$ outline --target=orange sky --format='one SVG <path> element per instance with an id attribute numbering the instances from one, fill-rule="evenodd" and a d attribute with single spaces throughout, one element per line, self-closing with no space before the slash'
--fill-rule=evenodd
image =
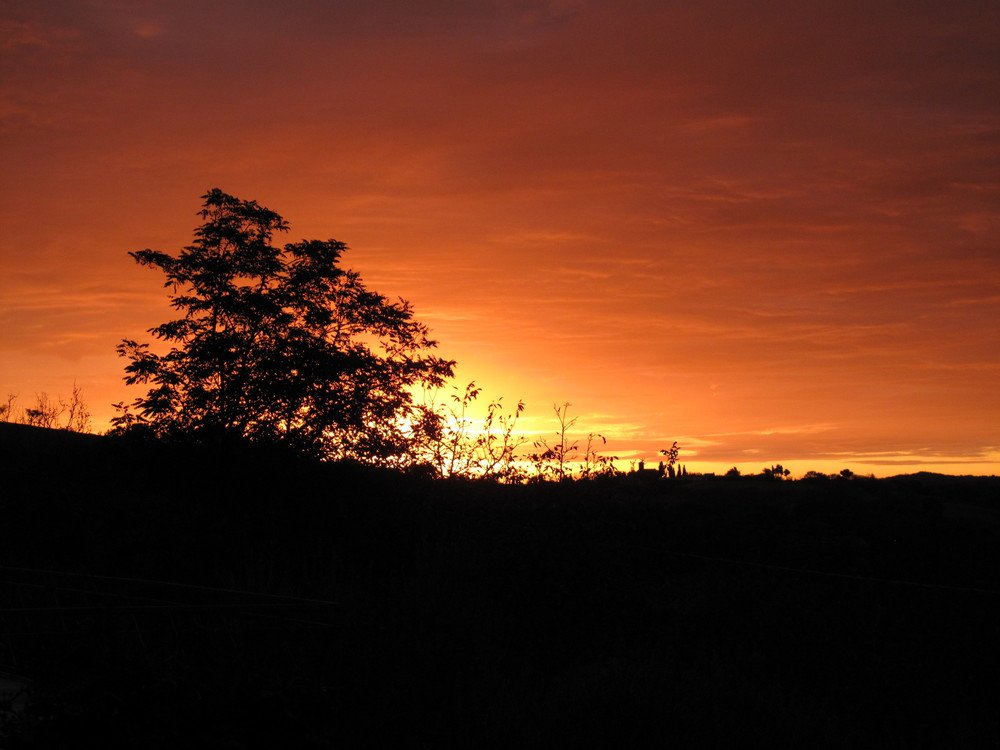
<path id="1" fill-rule="evenodd" d="M 292 225 L 289 238 L 336 238 L 352 246 L 345 259 L 378 291 L 411 299 L 465 380 L 476 379 L 493 396 L 526 400 L 528 429 L 552 429 L 552 403 L 570 402 L 582 431 L 604 431 L 618 455 L 655 460 L 656 450 L 678 439 L 691 469 L 759 471 L 765 465 L 888 475 L 921 469 L 974 474 L 1000 473 L 1000 3 L 993 0 L 920 2 L 603 1 L 481 2 L 202 0 L 6 0 L 0 13 L 2 39 L 0 209 L 0 388 L 30 402 L 36 392 L 68 394 L 75 380 L 104 428 L 113 401 L 132 398 L 113 346 L 168 318 L 161 278 L 125 255 L 133 249 L 175 250 L 190 242 L 202 196 L 212 186 L 279 211 Z"/>

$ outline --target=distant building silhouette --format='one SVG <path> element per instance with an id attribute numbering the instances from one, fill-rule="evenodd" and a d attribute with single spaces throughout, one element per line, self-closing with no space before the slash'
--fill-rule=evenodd
<path id="1" fill-rule="evenodd" d="M 663 478 L 666 474 L 667 470 L 667 466 L 661 461 L 657 468 L 646 469 L 644 459 L 638 462 L 638 467 L 632 474 L 641 480 L 645 481 Z"/>

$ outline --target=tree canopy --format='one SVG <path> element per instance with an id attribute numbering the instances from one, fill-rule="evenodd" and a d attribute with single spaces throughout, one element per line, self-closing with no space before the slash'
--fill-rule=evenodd
<path id="1" fill-rule="evenodd" d="M 127 360 L 125 382 L 151 385 L 146 395 L 121 408 L 115 423 L 121 430 L 142 424 L 160 436 L 181 435 L 203 440 L 241 439 L 285 444 L 298 451 L 326 458 L 351 457 L 385 461 L 406 454 L 411 439 L 402 423 L 413 407 L 412 386 L 438 387 L 452 374 L 454 362 L 430 355 L 437 342 L 429 338 L 429 328 L 414 320 L 412 306 L 404 299 L 393 301 L 367 288 L 357 272 L 340 267 L 346 245 L 336 240 L 306 240 L 278 247 L 271 243 L 276 234 L 289 231 L 284 218 L 254 201 L 244 201 L 214 188 L 203 197 L 202 225 L 195 230 L 194 242 L 174 255 L 147 249 L 129 253 L 137 263 L 163 271 L 172 307 L 183 315 L 148 330 L 170 349 L 155 353 L 148 344 L 124 339 L 116 349 Z"/>

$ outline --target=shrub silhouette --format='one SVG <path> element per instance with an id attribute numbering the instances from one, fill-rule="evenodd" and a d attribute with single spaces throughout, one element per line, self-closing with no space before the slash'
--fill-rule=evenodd
<path id="1" fill-rule="evenodd" d="M 426 395 L 423 403 L 418 404 L 412 424 L 414 443 L 410 458 L 414 465 L 428 468 L 431 475 L 439 477 L 461 477 L 503 482 L 519 482 L 525 478 L 525 472 L 518 464 L 517 450 L 527 439 L 515 433 L 518 421 L 525 408 L 524 401 L 519 401 L 510 413 L 505 410 L 502 397 L 492 400 L 487 406 L 486 414 L 480 422 L 469 415 L 469 411 L 483 390 L 473 381 L 460 390 L 454 386 L 442 401 L 438 400 L 440 389 Z"/>
<path id="2" fill-rule="evenodd" d="M 613 464 L 619 457 L 600 453 L 597 446 L 606 444 L 607 440 L 604 435 L 594 432 L 588 433 L 582 452 L 580 440 L 571 438 L 570 432 L 577 422 L 579 417 L 568 418 L 569 402 L 561 406 L 553 405 L 557 426 L 554 440 L 542 437 L 533 442 L 534 451 L 525 457 L 533 469 L 528 479 L 535 481 L 567 481 L 575 479 L 587 480 L 602 477 L 616 476 L 620 474 Z"/>

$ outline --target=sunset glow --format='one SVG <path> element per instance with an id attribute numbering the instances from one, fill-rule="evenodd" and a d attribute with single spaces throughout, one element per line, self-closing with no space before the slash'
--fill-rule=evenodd
<path id="1" fill-rule="evenodd" d="M 518 427 L 529 437 L 554 432 L 553 404 L 571 403 L 578 437 L 601 432 L 626 466 L 678 442 L 689 471 L 754 473 L 777 462 L 792 470 L 889 475 L 925 470 L 956 474 L 1000 474 L 1000 6 L 991 0 L 907 3 L 526 1 L 495 2 L 143 1 L 10 0 L 0 12 L 2 63 L 0 247 L 0 390 L 28 401 L 82 387 L 97 429 L 106 429 L 114 403 L 139 395 L 124 385 L 115 346 L 121 338 L 139 339 L 171 315 L 161 278 L 126 255 L 144 248 L 173 252 L 190 243 L 202 194 L 214 187 L 280 212 L 292 225 L 287 241 L 336 238 L 351 246 L 344 259 L 375 291 L 409 300 L 440 343 L 438 353 L 458 361 L 456 385 L 475 380 L 490 398 L 528 405 Z"/>

